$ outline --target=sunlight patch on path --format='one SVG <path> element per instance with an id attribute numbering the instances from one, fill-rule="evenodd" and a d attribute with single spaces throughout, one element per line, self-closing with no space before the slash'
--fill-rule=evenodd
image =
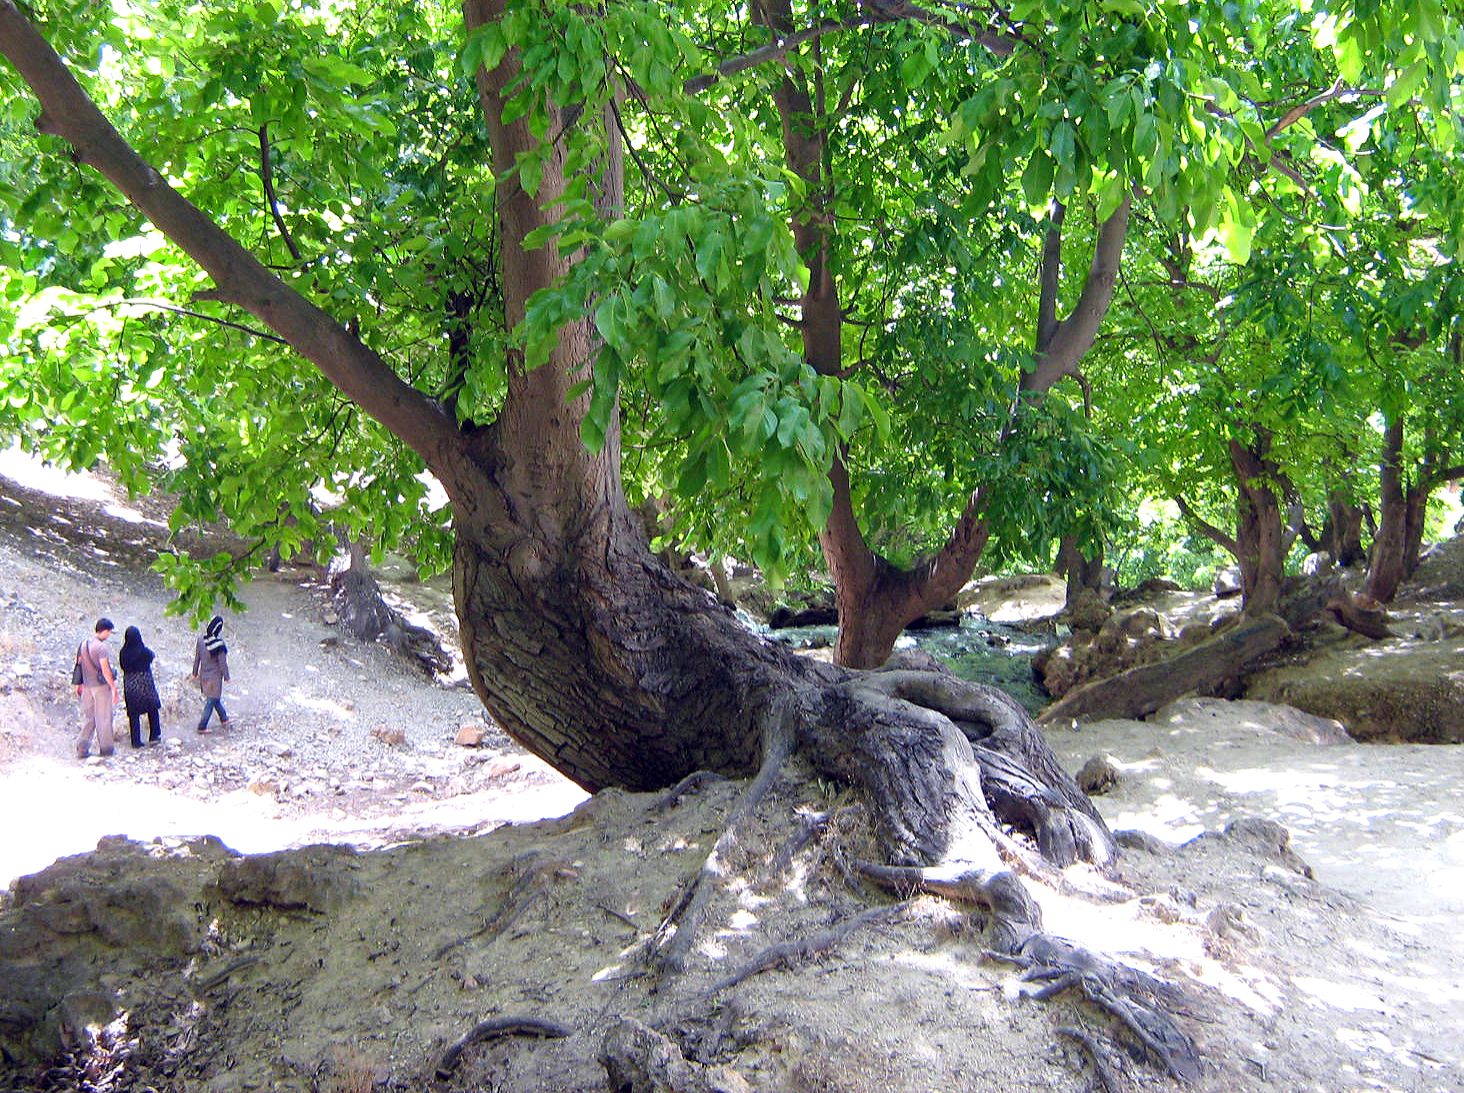
<path id="1" fill-rule="evenodd" d="M 238 789 L 207 803 L 153 786 L 105 781 L 92 775 L 89 767 L 34 760 L 10 767 L 0 774 L 0 828 L 10 835 L 0 842 L 0 887 L 7 886 L 17 877 L 44 869 L 57 858 L 93 850 L 101 837 L 121 834 L 138 841 L 215 835 L 238 853 L 261 853 L 330 840 L 364 847 L 384 845 L 434 831 L 471 829 L 479 832 L 504 823 L 525 822 L 562 815 L 586 799 L 583 791 L 566 780 L 530 785 L 516 783 L 504 788 L 437 800 L 409 801 L 390 815 L 366 818 L 326 814 L 283 816 L 273 798 Z"/>

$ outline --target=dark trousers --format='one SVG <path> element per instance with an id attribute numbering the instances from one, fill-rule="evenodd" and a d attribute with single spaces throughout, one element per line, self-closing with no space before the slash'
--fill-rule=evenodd
<path id="1" fill-rule="evenodd" d="M 141 726 L 141 721 L 144 711 L 135 711 L 129 708 L 127 712 L 131 739 L 131 747 L 140 748 L 144 745 L 140 734 Z M 149 725 L 149 742 L 157 742 L 161 739 L 159 715 L 159 709 L 145 710 Z"/>
<path id="2" fill-rule="evenodd" d="M 217 710 L 221 724 L 228 724 L 229 718 L 220 698 L 206 697 L 202 714 L 198 727 L 199 731 L 205 731 L 214 710 Z"/>

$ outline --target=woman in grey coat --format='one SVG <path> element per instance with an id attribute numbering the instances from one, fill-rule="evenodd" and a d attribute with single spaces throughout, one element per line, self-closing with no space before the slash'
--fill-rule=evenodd
<path id="1" fill-rule="evenodd" d="M 227 657 L 227 647 L 222 638 L 223 618 L 215 615 L 197 640 L 192 675 L 198 682 L 205 699 L 203 711 L 196 731 L 201 734 L 208 732 L 208 724 L 216 708 L 222 727 L 229 727 L 230 720 L 221 700 L 223 683 L 230 679 Z"/>

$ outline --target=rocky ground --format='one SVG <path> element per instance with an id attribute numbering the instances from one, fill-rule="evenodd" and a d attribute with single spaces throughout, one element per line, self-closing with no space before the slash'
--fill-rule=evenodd
<path id="1" fill-rule="evenodd" d="M 320 577 L 304 571 L 262 578 L 245 590 L 250 611 L 230 619 L 232 729 L 201 738 L 191 731 L 199 700 L 186 681 L 193 639 L 143 565 L 158 540 L 157 513 L 124 507 L 104 489 L 70 498 L 0 479 L 0 820 L 12 836 L 0 850 L 0 879 L 19 878 L 0 902 L 0 1088 L 154 1090 L 602 1090 L 625 1059 L 663 1059 L 668 1089 L 816 1091 L 1179 1088 L 1074 989 L 1040 1002 L 1015 969 L 985 956 L 980 918 L 933 897 L 891 904 L 851 882 L 847 860 L 869 853 L 869 834 L 856 798 L 791 767 L 728 863 L 687 971 L 665 977 L 646 960 L 661 920 L 722 829 L 741 787 L 714 781 L 677 800 L 608 792 L 591 799 L 511 747 L 460 684 L 432 682 L 379 647 L 350 644 L 336 632 Z M 1196 1090 L 1440 1091 L 1464 1088 L 1464 952 L 1452 928 L 1464 906 L 1464 753 L 1455 748 L 1353 744 L 1330 723 L 1270 704 L 1188 700 L 1145 722 L 1101 722 L 1052 733 L 1054 749 L 1071 768 L 1104 754 L 1118 781 L 1098 802 L 1113 826 L 1139 831 L 1110 875 L 1075 867 L 1059 887 L 1035 886 L 1049 930 L 1168 983 L 1171 1010 L 1204 1053 Z M 98 613 L 141 628 L 159 655 L 167 745 L 85 762 L 71 756 L 70 651 Z M 387 588 L 450 641 L 450 613 L 440 587 L 406 581 Z M 455 743 L 464 724 L 485 732 L 479 748 Z"/>

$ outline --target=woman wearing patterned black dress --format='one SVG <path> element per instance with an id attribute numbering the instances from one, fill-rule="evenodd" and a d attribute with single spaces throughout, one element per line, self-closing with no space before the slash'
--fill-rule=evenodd
<path id="1" fill-rule="evenodd" d="M 141 735 L 141 717 L 146 713 L 149 724 L 148 745 L 156 745 L 161 741 L 160 722 L 160 702 L 152 670 L 155 653 L 144 644 L 138 627 L 130 626 L 125 630 L 124 641 L 118 657 L 118 664 L 123 674 L 123 691 L 133 749 L 144 747 Z"/>

